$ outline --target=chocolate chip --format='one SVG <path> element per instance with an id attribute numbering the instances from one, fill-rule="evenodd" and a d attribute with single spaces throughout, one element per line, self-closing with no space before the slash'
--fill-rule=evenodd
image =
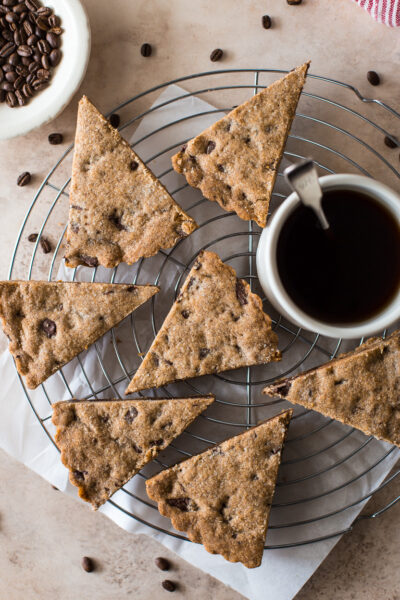
<path id="1" fill-rule="evenodd" d="M 374 86 L 376 86 L 380 84 L 380 78 L 378 74 L 374 71 L 368 71 L 367 74 L 367 79 L 370 84 Z"/>
<path id="2" fill-rule="evenodd" d="M 217 48 L 212 51 L 210 55 L 210 60 L 213 62 L 219 61 L 223 56 L 223 50 L 219 48 Z"/>
<path id="3" fill-rule="evenodd" d="M 24 172 L 18 176 L 17 183 L 18 186 L 22 187 L 29 184 L 31 180 L 31 175 L 28 171 Z"/>
<path id="4" fill-rule="evenodd" d="M 239 302 L 242 306 L 248 303 L 246 289 L 243 283 L 240 279 L 237 279 L 236 284 L 236 295 Z"/>
<path id="5" fill-rule="evenodd" d="M 150 441 L 149 444 L 151 447 L 155 446 L 159 447 L 160 446 L 164 443 L 164 440 L 160 438 L 160 439 Z"/>
<path id="6" fill-rule="evenodd" d="M 73 474 L 76 480 L 80 481 L 84 481 L 85 478 L 85 474 L 87 474 L 87 471 L 83 471 L 75 470 L 74 469 Z"/>
<path id="7" fill-rule="evenodd" d="M 70 224 L 70 228 L 72 231 L 73 232 L 77 234 L 78 233 L 80 228 L 79 227 L 77 223 L 71 222 Z"/>
<path id="8" fill-rule="evenodd" d="M 150 57 L 152 53 L 152 47 L 149 43 L 145 43 L 141 45 L 140 52 L 143 57 Z"/>
<path id="9" fill-rule="evenodd" d="M 216 146 L 215 142 L 211 141 L 209 141 L 206 147 L 206 154 L 210 154 L 216 147 Z"/>
<path id="10" fill-rule="evenodd" d="M 51 145 L 58 145 L 62 143 L 63 141 L 63 135 L 60 133 L 53 133 L 48 135 L 48 140 Z"/>
<path id="11" fill-rule="evenodd" d="M 137 452 L 138 454 L 142 453 L 142 449 L 133 442 L 132 441 L 132 445 L 136 453 Z"/>
<path id="12" fill-rule="evenodd" d="M 139 165 L 139 163 L 135 160 L 131 162 L 130 167 L 132 171 L 138 170 L 137 169 Z"/>
<path id="13" fill-rule="evenodd" d="M 183 310 L 184 311 L 181 311 L 182 316 L 185 320 L 186 319 L 188 318 L 190 313 L 189 312 L 188 310 Z"/>
<path id="14" fill-rule="evenodd" d="M 41 236 L 40 243 L 43 253 L 47 254 L 47 253 L 51 252 L 52 247 L 50 241 L 46 238 Z"/>
<path id="15" fill-rule="evenodd" d="M 281 383 L 274 386 L 274 390 L 273 390 L 277 395 L 285 397 L 287 396 L 289 392 L 291 387 L 291 383 L 287 381 L 285 381 Z"/>
<path id="16" fill-rule="evenodd" d="M 138 413 L 137 409 L 135 407 L 131 407 L 125 414 L 124 418 L 125 420 L 128 424 L 132 424 L 135 418 L 137 417 Z"/>
<path id="17" fill-rule="evenodd" d="M 125 231 L 128 229 L 122 224 L 121 220 L 121 216 L 117 215 L 115 211 L 114 212 L 111 216 L 110 214 L 109 218 L 110 222 L 120 231 Z"/>
<path id="18" fill-rule="evenodd" d="M 83 208 L 77 205 L 71 205 L 70 208 L 77 210 L 83 210 Z"/>
<path id="19" fill-rule="evenodd" d="M 164 589 L 169 592 L 174 592 L 176 589 L 176 584 L 170 580 L 164 580 L 161 584 Z"/>
<path id="20" fill-rule="evenodd" d="M 82 262 L 88 266 L 93 267 L 97 267 L 98 265 L 98 261 L 97 257 L 93 257 L 86 255 L 80 255 L 80 258 Z"/>
<path id="21" fill-rule="evenodd" d="M 200 348 L 199 353 L 199 358 L 202 359 L 206 357 L 210 352 L 211 351 L 207 348 Z"/>
<path id="22" fill-rule="evenodd" d="M 115 113 L 114 113 L 110 115 L 109 120 L 110 123 L 112 127 L 116 128 L 119 126 L 120 122 L 120 118 L 119 114 Z"/>
<path id="23" fill-rule="evenodd" d="M 91 558 L 84 556 L 82 559 L 81 563 L 83 570 L 90 573 L 90 572 L 94 571 L 95 567 L 93 560 Z"/>
<path id="24" fill-rule="evenodd" d="M 154 365 L 157 366 L 159 365 L 159 358 L 157 354 L 153 352 L 152 355 Z"/>
<path id="25" fill-rule="evenodd" d="M 183 497 L 179 498 L 175 498 L 167 499 L 166 501 L 169 506 L 178 508 L 180 510 L 184 512 L 186 512 L 189 510 L 190 498 L 186 497 Z"/>
<path id="26" fill-rule="evenodd" d="M 57 330 L 56 323 L 50 319 L 47 318 L 42 321 L 41 325 L 41 329 L 45 332 L 48 338 L 49 338 L 53 337 L 56 333 Z"/>
<path id="27" fill-rule="evenodd" d="M 217 169 L 221 172 L 225 172 L 224 166 L 221 164 L 217 164 Z"/>
<path id="28" fill-rule="evenodd" d="M 31 233 L 33 234 L 29 234 L 28 239 L 29 242 L 36 242 L 37 238 L 38 238 L 38 234 L 36 233 Z"/>
<path id="29" fill-rule="evenodd" d="M 399 144 L 397 141 L 393 141 L 390 137 L 386 136 L 385 135 L 384 141 L 385 145 L 390 148 L 392 149 L 397 148 Z M 392 137 L 394 137 L 393 135 Z"/>
<path id="30" fill-rule="evenodd" d="M 183 144 L 185 145 L 182 145 L 181 150 L 181 152 L 185 152 L 187 148 L 187 144 Z"/>
<path id="31" fill-rule="evenodd" d="M 160 570 L 164 571 L 168 571 L 170 568 L 170 562 L 166 559 L 162 557 L 157 557 L 155 560 L 155 564 Z"/>
<path id="32" fill-rule="evenodd" d="M 271 19 L 269 15 L 263 15 L 262 18 L 262 24 L 263 28 L 267 29 L 271 28 L 272 24 L 272 23 Z"/>
<path id="33" fill-rule="evenodd" d="M 135 292 L 137 291 L 137 287 L 135 285 L 131 285 L 126 288 L 126 291 L 130 293 Z"/>

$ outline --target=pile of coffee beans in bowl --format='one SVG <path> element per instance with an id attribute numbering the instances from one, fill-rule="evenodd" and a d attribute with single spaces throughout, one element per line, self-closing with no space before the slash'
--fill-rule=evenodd
<path id="1" fill-rule="evenodd" d="M 53 13 L 53 9 L 42 5 L 38 0 L 0 0 L 0 102 L 6 102 L 10 108 L 24 106 L 37 93 L 49 85 L 53 69 L 59 64 L 62 55 L 60 50 L 62 29 L 60 18 Z"/>

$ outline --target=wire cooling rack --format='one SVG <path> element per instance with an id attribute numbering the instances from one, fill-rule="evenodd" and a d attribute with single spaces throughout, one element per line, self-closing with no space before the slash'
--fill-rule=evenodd
<path id="1" fill-rule="evenodd" d="M 199 229 L 169 251 L 162 251 L 155 257 L 140 261 L 132 267 L 62 270 L 62 259 L 68 213 L 68 192 L 72 145 L 67 149 L 40 185 L 22 225 L 12 257 L 9 278 L 55 279 L 67 271 L 71 279 L 159 284 L 162 291 L 111 332 L 33 392 L 20 382 L 27 400 L 50 440 L 55 444 L 49 405 L 54 401 L 78 397 L 90 399 L 124 397 L 123 392 L 163 321 L 200 249 L 214 250 L 227 262 L 262 296 L 266 312 L 271 315 L 274 329 L 278 334 L 283 358 L 281 362 L 196 379 L 169 386 L 154 393 L 160 397 L 215 393 L 218 400 L 188 430 L 108 502 L 126 515 L 157 530 L 182 539 L 186 538 L 172 529 L 168 520 L 160 516 L 143 489 L 147 476 L 279 412 L 288 403 L 260 395 L 262 387 L 275 379 L 325 362 L 362 341 L 342 342 L 301 330 L 280 316 L 266 300 L 258 283 L 254 257 L 261 230 L 254 224 L 244 222 L 205 199 L 171 170 L 170 157 L 185 142 L 203 129 L 205 116 L 212 121 L 270 83 L 283 70 L 271 69 L 239 69 L 199 73 L 164 83 L 131 98 L 114 109 L 120 113 L 123 124 L 120 128 L 127 139 L 134 139 L 133 147 L 166 186 L 174 197 L 197 221 Z M 266 549 L 291 547 L 329 539 L 352 529 L 346 515 L 396 478 L 400 469 L 379 485 L 373 483 L 376 471 L 383 466 L 395 449 L 353 429 L 296 406 L 284 453 L 272 511 Z M 340 171 L 361 173 L 384 181 L 395 188 L 399 183 L 398 154 L 384 145 L 384 136 L 393 138 L 400 114 L 383 102 L 365 98 L 354 86 L 309 73 L 281 165 L 309 156 L 313 157 L 321 175 Z M 178 116 L 180 103 L 200 97 L 210 103 L 204 109 Z M 272 212 L 288 194 L 280 172 L 271 203 Z M 44 257 L 39 248 L 41 236 L 51 237 L 55 252 Z M 181 86 L 172 98 L 155 100 L 173 84 Z M 376 512 L 356 519 L 376 517 L 398 501 L 399 496 Z M 32 246 L 25 240 L 31 231 L 39 231 L 38 241 Z M 157 121 L 158 115 L 176 109 L 174 119 Z M 147 124 L 144 130 L 136 127 L 145 120 Z"/>

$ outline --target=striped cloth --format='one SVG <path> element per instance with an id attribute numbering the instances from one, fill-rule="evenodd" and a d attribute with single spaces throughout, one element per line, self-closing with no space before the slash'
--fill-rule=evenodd
<path id="1" fill-rule="evenodd" d="M 360 6 L 366 10 L 379 22 L 391 27 L 400 27 L 400 0 L 353 0 Z"/>

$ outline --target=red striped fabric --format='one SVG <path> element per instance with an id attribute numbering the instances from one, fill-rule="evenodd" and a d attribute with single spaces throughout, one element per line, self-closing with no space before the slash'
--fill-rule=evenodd
<path id="1" fill-rule="evenodd" d="M 400 27 L 400 0 L 354 0 L 357 4 L 366 10 L 379 22 L 391 27 Z"/>

